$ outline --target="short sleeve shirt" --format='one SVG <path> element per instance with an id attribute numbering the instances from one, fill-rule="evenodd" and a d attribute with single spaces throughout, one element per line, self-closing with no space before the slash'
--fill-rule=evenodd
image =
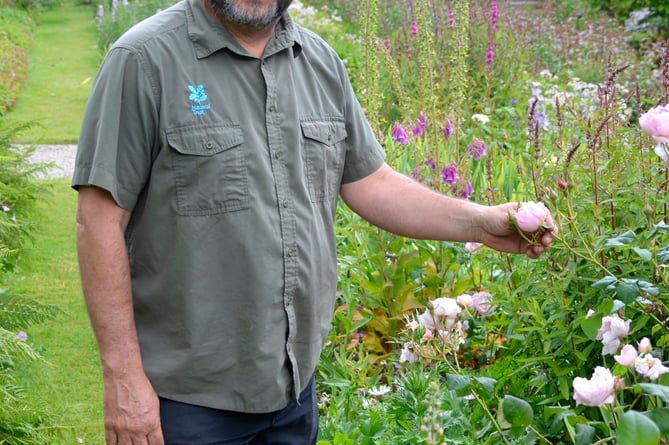
<path id="1" fill-rule="evenodd" d="M 205 9 L 200 0 L 185 0 L 133 27 L 110 49 L 95 80 L 83 120 L 72 186 L 92 185 L 108 190 L 120 206 L 132 213 L 126 236 L 131 272 L 135 317 L 145 370 L 159 396 L 198 405 L 243 412 L 269 412 L 282 408 L 308 384 L 330 326 L 337 281 L 334 222 L 340 184 L 364 178 L 382 165 L 385 156 L 356 99 L 341 59 L 319 37 L 293 23 L 287 13 L 281 20 L 261 59 L 249 55 Z"/>

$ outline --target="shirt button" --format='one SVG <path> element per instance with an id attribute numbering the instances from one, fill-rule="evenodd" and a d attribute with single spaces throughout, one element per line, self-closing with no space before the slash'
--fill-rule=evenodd
<path id="1" fill-rule="evenodd" d="M 280 152 L 276 151 L 274 153 L 274 159 L 277 160 L 279 159 L 281 155 L 280 156 Z"/>
<path id="2" fill-rule="evenodd" d="M 332 137 L 331 132 L 330 134 L 329 132 L 327 138 L 329 143 L 330 141 L 331 143 Z"/>
<path id="3" fill-rule="evenodd" d="M 207 141 L 205 145 L 206 148 L 209 149 L 213 149 L 214 147 L 214 143 L 211 141 Z"/>
<path id="4" fill-rule="evenodd" d="M 285 208 L 289 207 L 288 206 L 288 202 L 287 200 L 283 200 L 282 202 L 282 206 Z"/>
<path id="5" fill-rule="evenodd" d="M 274 112 L 276 111 L 276 107 L 275 104 L 271 104 L 270 107 L 270 112 Z"/>

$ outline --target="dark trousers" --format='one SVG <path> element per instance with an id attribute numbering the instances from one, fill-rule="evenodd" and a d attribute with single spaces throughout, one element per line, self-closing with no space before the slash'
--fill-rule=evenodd
<path id="1" fill-rule="evenodd" d="M 315 445 L 318 431 L 318 415 L 314 380 L 313 376 L 309 384 L 300 395 L 300 404 L 292 400 L 285 409 L 265 414 L 247 414 L 197 406 L 160 398 L 160 413 L 165 445 Z"/>

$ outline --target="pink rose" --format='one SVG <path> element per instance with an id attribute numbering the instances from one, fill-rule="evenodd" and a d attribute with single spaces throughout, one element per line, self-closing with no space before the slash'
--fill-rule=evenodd
<path id="1" fill-rule="evenodd" d="M 669 143 L 669 106 L 665 105 L 666 106 L 659 106 L 652 108 L 649 110 L 639 118 L 639 123 L 642 130 L 658 142 Z"/>
<path id="2" fill-rule="evenodd" d="M 648 337 L 644 337 L 639 343 L 639 352 L 645 354 L 652 352 L 652 346 L 649 338 Z"/>
<path id="3" fill-rule="evenodd" d="M 628 344 L 623 347 L 619 355 L 615 355 L 614 358 L 618 363 L 624 366 L 630 366 L 634 364 L 638 354 L 636 350 L 633 346 Z"/>
<path id="4" fill-rule="evenodd" d="M 535 232 L 545 225 L 550 217 L 550 212 L 543 203 L 529 202 L 525 202 L 520 205 L 516 214 L 516 224 L 522 231 L 530 233 Z"/>
<path id="5" fill-rule="evenodd" d="M 577 405 L 581 405 L 597 407 L 614 402 L 614 392 L 615 380 L 610 370 L 606 368 L 599 366 L 596 367 L 592 377 L 590 380 L 580 377 L 576 377 L 573 381 L 574 395 L 573 397 Z"/>

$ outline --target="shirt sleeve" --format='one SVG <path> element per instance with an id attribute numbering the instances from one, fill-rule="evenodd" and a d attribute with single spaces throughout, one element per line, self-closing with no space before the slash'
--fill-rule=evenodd
<path id="1" fill-rule="evenodd" d="M 377 170 L 383 163 L 385 159 L 385 153 L 369 123 L 356 96 L 343 63 L 340 62 L 340 71 L 346 102 L 345 108 L 346 112 L 347 149 L 346 160 L 342 179 L 342 183 L 348 183 L 356 181 L 365 177 Z"/>
<path id="2" fill-rule="evenodd" d="M 157 94 L 153 89 L 149 74 L 143 67 L 140 54 L 128 48 L 113 47 L 103 62 L 94 82 L 83 117 L 72 184 L 75 189 L 81 186 L 96 186 L 109 191 L 119 206 L 131 212 L 149 176 L 156 144 L 158 105 L 156 100 Z"/>

